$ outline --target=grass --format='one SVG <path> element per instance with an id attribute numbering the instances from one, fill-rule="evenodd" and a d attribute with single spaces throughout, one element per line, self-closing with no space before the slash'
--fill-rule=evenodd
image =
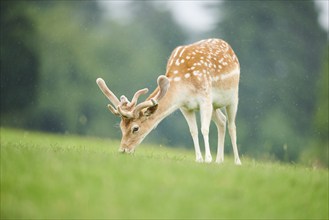
<path id="1" fill-rule="evenodd" d="M 64 135 L 56 135 L 1 128 L 1 219 L 20 218 L 37 219 L 106 218 L 140 218 L 145 219 L 172 218 L 176 219 L 189 218 L 220 218 L 229 219 L 233 218 L 252 219 L 266 218 L 277 219 L 328 219 L 328 170 L 314 170 L 296 165 L 285 165 L 271 162 L 257 162 L 247 158 L 242 158 L 243 166 L 235 166 L 232 158 L 226 158 L 224 165 L 194 163 L 194 153 L 190 151 L 180 150 L 157 146 L 141 145 L 134 155 L 122 155 L 117 152 L 119 141 Z"/>

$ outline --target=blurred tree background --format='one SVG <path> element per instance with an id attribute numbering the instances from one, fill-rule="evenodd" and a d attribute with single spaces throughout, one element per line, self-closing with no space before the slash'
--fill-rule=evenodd
<path id="1" fill-rule="evenodd" d="M 118 125 L 119 119 L 108 112 L 106 108 L 107 100 L 100 92 L 95 82 L 96 77 L 103 77 L 111 89 L 119 96 L 123 94 L 131 98 L 135 91 L 141 88 L 155 89 L 158 75 L 164 74 L 167 60 L 172 50 L 179 45 L 191 43 L 202 38 L 222 38 L 229 42 L 239 57 L 241 65 L 240 102 L 237 119 L 238 133 L 238 143 L 241 154 L 256 158 L 279 160 L 287 162 L 300 162 L 311 165 L 329 166 L 328 159 L 328 39 L 327 34 L 318 24 L 318 12 L 313 1 L 231 1 L 213 2 L 208 6 L 218 14 L 215 27 L 208 32 L 199 33 L 189 31 L 179 25 L 164 2 L 136 1 L 126 2 L 125 13 L 129 15 L 128 21 L 124 22 L 107 15 L 111 13 L 97 1 L 1 1 L 1 126 L 8 126 L 55 132 L 115 138 L 122 138 Z M 179 112 L 175 112 L 161 123 L 156 130 L 152 132 L 147 141 L 174 146 L 183 146 L 193 149 L 192 141 L 185 121 Z M 211 139 L 214 155 L 217 141 L 215 128 L 212 124 Z M 225 151 L 231 152 L 230 140 L 227 139 Z"/>

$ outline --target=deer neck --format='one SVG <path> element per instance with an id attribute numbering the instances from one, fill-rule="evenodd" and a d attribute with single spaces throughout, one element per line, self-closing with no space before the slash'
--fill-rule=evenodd
<path id="1" fill-rule="evenodd" d="M 158 125 L 163 119 L 172 113 L 179 108 L 179 100 L 178 100 L 175 86 L 170 86 L 165 96 L 159 101 L 158 105 L 158 109 L 148 118 L 149 124 L 152 129 Z M 154 96 L 152 95 L 157 93 L 158 87 L 154 92 L 154 93 L 150 95 L 149 99 L 153 97 Z"/>

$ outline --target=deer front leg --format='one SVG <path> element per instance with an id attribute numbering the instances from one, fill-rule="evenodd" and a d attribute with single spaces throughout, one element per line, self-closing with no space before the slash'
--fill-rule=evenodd
<path id="1" fill-rule="evenodd" d="M 218 132 L 218 145 L 217 152 L 216 163 L 223 163 L 224 161 L 224 145 L 226 126 L 226 117 L 222 112 L 220 109 L 215 110 L 214 108 L 212 118 L 216 125 Z"/>
<path id="2" fill-rule="evenodd" d="M 193 111 L 189 111 L 182 108 L 180 109 L 188 124 L 193 141 L 195 150 L 196 158 L 196 162 L 200 162 L 201 163 L 203 162 L 203 158 L 201 152 L 199 144 L 197 123 L 195 115 Z"/>
<path id="3" fill-rule="evenodd" d="M 212 160 L 209 143 L 209 129 L 212 115 L 213 109 L 211 101 L 207 99 L 202 103 L 200 105 L 201 124 L 201 131 L 204 139 L 205 151 L 205 161 L 206 163 L 210 163 Z"/>

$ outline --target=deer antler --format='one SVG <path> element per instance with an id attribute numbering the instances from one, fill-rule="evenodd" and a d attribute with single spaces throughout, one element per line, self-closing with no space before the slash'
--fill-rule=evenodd
<path id="1" fill-rule="evenodd" d="M 98 78 L 96 81 L 96 82 L 103 93 L 110 101 L 114 106 L 118 106 L 120 103 L 120 102 L 113 92 L 108 88 L 105 82 L 102 78 Z M 111 106 L 109 109 L 113 114 L 117 115 L 117 111 Z"/>
<path id="2" fill-rule="evenodd" d="M 146 88 L 139 90 L 135 93 L 131 102 L 124 96 L 120 96 L 120 101 L 114 94 L 107 86 L 105 82 L 102 78 L 98 78 L 96 81 L 99 87 L 104 94 L 112 103 L 116 108 L 109 104 L 108 109 L 115 115 L 116 115 L 128 118 L 137 118 L 141 110 L 147 108 L 152 107 L 157 105 L 159 100 L 165 95 L 169 87 L 169 81 L 167 77 L 163 76 L 159 76 L 157 81 L 158 87 L 159 92 L 155 96 L 155 97 L 141 103 L 136 106 L 139 96 L 147 93 L 148 89 Z"/>
<path id="3" fill-rule="evenodd" d="M 170 83 L 167 77 L 162 75 L 163 76 L 159 76 L 157 81 L 158 85 L 159 91 L 155 96 L 155 97 L 143 102 L 139 104 L 134 108 L 133 113 L 134 117 L 137 117 L 141 110 L 151 107 L 156 106 L 166 93 L 170 85 Z"/>
<path id="4" fill-rule="evenodd" d="M 119 105 L 117 108 L 118 111 L 121 116 L 127 118 L 134 118 L 134 116 L 132 112 L 130 111 L 128 111 L 122 108 L 122 105 Z"/>
<path id="5" fill-rule="evenodd" d="M 131 102 L 128 106 L 131 107 L 136 105 L 138 100 L 139 96 L 147 93 L 149 91 L 147 90 L 149 89 L 146 88 L 142 89 L 138 91 L 135 93 Z"/>

